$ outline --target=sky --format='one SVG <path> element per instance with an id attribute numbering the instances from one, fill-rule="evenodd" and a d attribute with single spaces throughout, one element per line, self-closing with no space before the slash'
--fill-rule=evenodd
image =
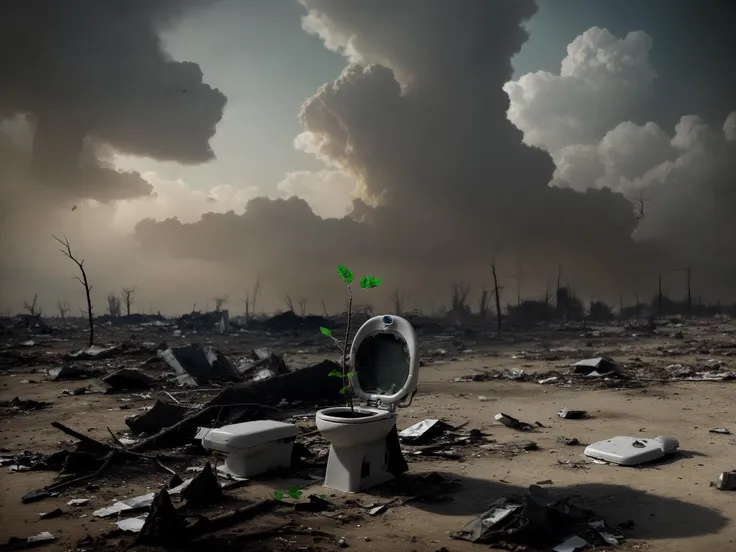
<path id="1" fill-rule="evenodd" d="M 262 282 L 262 308 L 282 309 L 284 294 L 308 298 L 315 310 L 321 297 L 338 309 L 344 300 L 331 268 L 342 261 L 385 276 L 391 287 L 371 300 L 387 306 L 389 290 L 401 288 L 418 309 L 447 302 L 448 289 L 460 280 L 472 283 L 475 294 L 488 284 L 488 260 L 495 259 L 507 284 L 522 280 L 529 295 L 539 294 L 560 265 L 577 292 L 609 298 L 651 293 L 658 273 L 665 271 L 672 294 L 681 291 L 675 269 L 692 263 L 706 299 L 736 299 L 731 281 L 736 275 L 734 221 L 727 206 L 735 200 L 733 154 L 736 114 L 732 2 L 552 0 L 373 1 L 339 0 L 164 0 L 125 9 L 110 1 L 72 0 L 65 11 L 47 10 L 40 0 L 17 1 L 11 16 L 0 23 L 0 46 L 20 53 L 0 61 L 5 91 L 0 93 L 1 218 L 0 307 L 16 311 L 35 292 L 49 313 L 64 299 L 81 308 L 70 265 L 55 251 L 51 233 L 66 234 L 96 275 L 97 311 L 104 311 L 106 294 L 135 285 L 140 309 L 176 312 L 209 305 L 215 295 L 229 294 L 236 311 L 258 277 Z"/>

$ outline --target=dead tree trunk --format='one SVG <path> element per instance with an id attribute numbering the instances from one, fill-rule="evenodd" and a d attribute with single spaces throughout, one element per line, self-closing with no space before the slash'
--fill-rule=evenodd
<path id="1" fill-rule="evenodd" d="M 64 247 L 60 251 L 77 265 L 81 273 L 82 277 L 76 276 L 75 277 L 83 286 L 85 291 L 87 306 L 87 310 L 89 329 L 89 345 L 91 348 L 94 344 L 94 329 L 92 304 L 90 292 L 91 292 L 91 287 L 89 284 L 86 272 L 83 265 L 84 263 L 84 259 L 78 260 L 74 255 L 71 250 L 70 244 L 65 235 L 63 240 L 55 236 L 51 236 Z"/>
<path id="2" fill-rule="evenodd" d="M 491 264 L 492 272 L 494 283 L 494 290 L 496 307 L 497 325 L 497 331 L 500 332 L 502 331 L 502 316 L 501 309 L 500 296 L 497 275 L 496 270 L 495 263 Z"/>

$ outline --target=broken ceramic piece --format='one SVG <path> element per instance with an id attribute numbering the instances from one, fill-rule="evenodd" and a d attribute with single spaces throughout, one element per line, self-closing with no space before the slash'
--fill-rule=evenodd
<path id="1" fill-rule="evenodd" d="M 590 444 L 584 451 L 585 455 L 595 459 L 624 466 L 633 466 L 660 459 L 674 453 L 679 448 L 679 443 L 675 438 L 667 436 L 660 436 L 649 439 L 622 436 L 618 436 L 613 438 Z"/>

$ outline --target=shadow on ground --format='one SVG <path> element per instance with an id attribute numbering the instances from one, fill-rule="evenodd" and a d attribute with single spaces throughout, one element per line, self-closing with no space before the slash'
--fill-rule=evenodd
<path id="1" fill-rule="evenodd" d="M 716 533 L 729 524 L 729 520 L 716 511 L 702 506 L 637 490 L 625 485 L 607 484 L 581 484 L 557 487 L 552 485 L 544 487 L 554 494 L 571 498 L 576 505 L 594 511 L 611 525 L 634 523 L 633 533 L 636 538 L 655 539 L 685 538 Z M 501 482 L 472 478 L 444 472 L 433 472 L 429 474 L 407 474 L 377 489 L 374 494 L 387 497 L 415 497 L 408 505 L 434 514 L 469 518 L 458 521 L 458 530 L 467 521 L 486 510 L 490 504 L 503 496 L 526 493 L 529 489 Z"/>

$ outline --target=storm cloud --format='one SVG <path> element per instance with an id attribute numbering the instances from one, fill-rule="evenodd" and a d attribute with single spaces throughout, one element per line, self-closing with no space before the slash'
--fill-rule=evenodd
<path id="1" fill-rule="evenodd" d="M 464 279 L 480 284 L 488 280 L 491 259 L 512 267 L 521 255 L 531 288 L 539 292 L 562 264 L 577 277 L 576 286 L 596 293 L 638 285 L 635 280 L 655 264 L 651 250 L 635 246 L 631 238 L 635 225 L 632 204 L 623 197 L 606 190 L 573 191 L 548 187 L 556 166 L 548 153 L 523 144 L 523 133 L 508 120 L 509 98 L 503 87 L 513 75 L 511 60 L 528 38 L 523 25 L 537 10 L 533 1 L 469 1 L 457 6 L 442 2 L 345 2 L 325 0 L 302 0 L 308 12 L 303 22 L 304 29 L 321 37 L 327 47 L 345 55 L 350 63 L 334 82 L 327 83 L 302 105 L 299 116 L 305 130 L 295 144 L 355 178 L 361 207 L 360 226 L 352 215 L 342 220 L 322 221 L 309 212 L 305 203 L 301 211 L 286 203 L 252 203 L 242 217 L 216 216 L 192 225 L 141 223 L 137 232 L 143 243 L 167 252 L 186 242 L 187 255 L 231 260 L 243 251 L 250 261 L 265 261 L 261 251 L 232 247 L 232 241 L 244 239 L 244 227 L 262 219 L 261 236 L 277 251 L 290 253 L 280 262 L 298 266 L 318 282 L 335 262 L 355 263 L 380 272 L 397 285 L 412 290 L 418 299 L 444 292 L 450 282 Z M 272 274 L 282 288 L 291 284 Z"/>
<path id="2" fill-rule="evenodd" d="M 238 192 L 217 185 L 208 196 L 175 203 L 170 200 L 184 183 L 157 184 L 164 194 L 146 199 L 155 176 L 116 172 L 109 159 L 112 150 L 183 163 L 203 163 L 213 158 L 209 143 L 226 102 L 224 96 L 204 83 L 198 65 L 171 61 L 161 49 L 158 33 L 183 13 L 179 3 L 135 4 L 125 12 L 125 25 L 108 3 L 77 3 L 109 26 L 105 48 L 92 52 L 86 41 L 65 43 L 71 66 L 41 58 L 40 69 L 0 94 L 0 114 L 26 118 L 27 133 L 0 143 L 0 151 L 25 143 L 32 172 L 48 175 L 32 185 L 67 190 L 109 205 L 79 207 L 87 222 L 105 228 L 123 212 L 128 222 L 139 216 L 132 238 L 113 237 L 102 230 L 84 244 L 97 253 L 105 290 L 133 282 L 153 293 L 160 308 L 185 310 L 198 298 L 249 289 L 257 273 L 264 284 L 263 308 L 279 308 L 283 294 L 327 300 L 330 309 L 343 306 L 345 291 L 335 284 L 334 265 L 340 263 L 381 276 L 388 284 L 370 297 L 376 306 L 387 306 L 390 289 L 402 288 L 411 304 L 424 308 L 445 302 L 452 282 L 471 282 L 477 292 L 490 282 L 489 262 L 496 261 L 504 287 L 522 277 L 524 295 L 542 294 L 561 266 L 564 278 L 582 295 L 608 298 L 653 293 L 658 273 L 690 263 L 699 282 L 714 297 L 729 299 L 734 271 L 733 220 L 727 217 L 727 205 L 733 205 L 735 115 L 728 115 L 723 128 L 711 128 L 696 116 L 686 115 L 673 130 L 632 118 L 649 101 L 657 75 L 648 58 L 655 42 L 642 31 L 618 38 L 604 29 L 591 28 L 572 42 L 558 73 L 532 73 L 513 80 L 512 59 L 529 37 L 524 25 L 536 12 L 534 0 L 401 1 L 299 0 L 305 9 L 303 29 L 346 58 L 346 69 L 304 101 L 298 114 L 303 130 L 293 144 L 324 162 L 323 170 L 291 172 L 277 188 L 290 198 L 256 197 L 256 188 Z M 130 42 L 136 59 L 151 57 L 137 69 L 114 47 Z M 13 231 L 29 228 L 27 208 L 16 209 Z M 83 233 L 80 224 L 67 213 L 54 220 L 57 225 Z M 25 97 L 36 82 L 64 93 Z M 23 277 L 17 263 L 3 265 L 3 279 Z M 33 198 L 58 207 L 64 198 L 36 194 Z M 28 258 L 17 240 L 13 242 L 15 258 Z M 50 265 L 33 259 L 26 272 Z M 80 170 L 86 178 L 54 178 Z M 38 134 L 43 119 L 50 129 Z M 40 58 L 49 48 L 36 48 Z"/>

